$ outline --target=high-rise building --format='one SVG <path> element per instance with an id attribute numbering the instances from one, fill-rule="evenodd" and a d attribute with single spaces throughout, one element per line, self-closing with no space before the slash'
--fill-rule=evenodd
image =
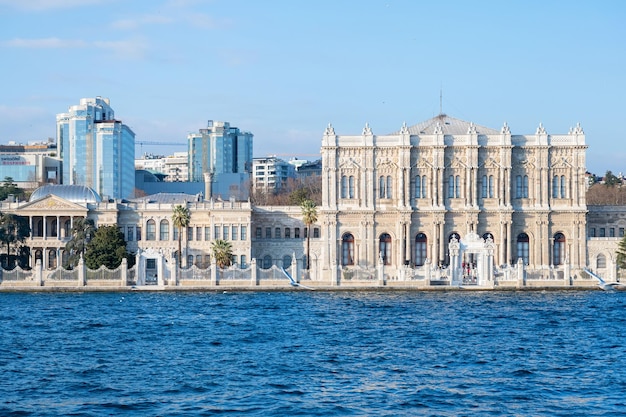
<path id="1" fill-rule="evenodd" d="M 82 98 L 79 105 L 70 106 L 67 113 L 57 114 L 57 142 L 62 163 L 62 183 L 69 185 L 82 185 L 92 188 L 105 198 L 126 198 L 133 197 L 134 187 L 134 157 L 135 133 L 120 121 L 116 120 L 108 98 L 97 97 L 95 98 Z"/>
<path id="2" fill-rule="evenodd" d="M 237 173 L 250 173 L 252 164 L 253 133 L 240 131 L 237 127 L 233 127 L 227 122 L 209 120 L 206 128 L 200 129 L 198 133 L 192 133 L 188 135 L 189 167 L 189 181 L 204 181 L 204 173 L 220 174 Z"/>

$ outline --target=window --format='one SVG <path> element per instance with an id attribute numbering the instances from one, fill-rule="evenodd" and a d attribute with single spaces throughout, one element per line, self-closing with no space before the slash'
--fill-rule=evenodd
<path id="1" fill-rule="evenodd" d="M 426 196 L 426 176 L 422 176 L 418 175 L 415 180 L 415 197 L 416 199 L 425 198 Z"/>
<path id="2" fill-rule="evenodd" d="M 205 241 L 209 241 L 210 239 L 210 227 L 206 226 L 204 228 L 204 239 Z"/>
<path id="3" fill-rule="evenodd" d="M 380 176 L 379 179 L 379 198 L 385 198 L 385 178 L 384 176 Z"/>
<path id="4" fill-rule="evenodd" d="M 319 238 L 320 236 L 320 229 L 317 227 L 316 226 L 313 230 L 313 238 Z"/>
<path id="5" fill-rule="evenodd" d="M 202 227 L 196 227 L 196 240 L 201 241 L 202 239 Z"/>
<path id="6" fill-rule="evenodd" d="M 615 237 L 615 228 L 610 228 L 609 231 L 609 237 Z"/>
<path id="7" fill-rule="evenodd" d="M 231 239 L 234 240 L 232 241 L 237 240 L 238 236 L 238 226 L 232 226 L 231 229 Z"/>
<path id="8" fill-rule="evenodd" d="M 222 228 L 223 236 L 223 240 L 229 240 L 229 226 L 224 225 Z"/>
<path id="9" fill-rule="evenodd" d="M 352 199 L 355 198 L 355 181 L 354 176 L 350 176 L 348 182 L 348 198 Z"/>
<path id="10" fill-rule="evenodd" d="M 486 242 L 489 239 L 491 239 L 492 243 L 494 241 L 493 234 L 488 232 L 482 235 L 482 237 Z"/>
<path id="11" fill-rule="evenodd" d="M 349 265 L 354 265 L 354 239 L 353 235 L 348 233 L 343 235 L 342 240 L 342 266 Z"/>
<path id="12" fill-rule="evenodd" d="M 133 241 L 134 237 L 133 238 L 134 227 L 132 226 L 128 226 L 127 229 L 127 241 Z M 68 236 L 70 235 L 65 235 Z"/>
<path id="13" fill-rule="evenodd" d="M 262 237 L 262 229 L 261 227 L 257 227 L 256 230 L 256 237 L 257 239 L 261 239 Z"/>
<path id="14" fill-rule="evenodd" d="M 54 267 L 55 269 L 57 265 L 56 256 L 56 252 L 54 249 L 50 249 L 48 252 L 48 268 L 53 269 Z"/>
<path id="15" fill-rule="evenodd" d="M 141 241 L 142 237 L 142 231 L 140 226 L 136 227 L 136 229 L 137 241 Z"/>
<path id="16" fill-rule="evenodd" d="M 563 174 L 560 178 L 560 197 L 562 198 L 566 198 L 566 179 L 564 175 Z"/>
<path id="17" fill-rule="evenodd" d="M 245 269 L 243 268 L 247 268 L 247 260 L 246 255 L 241 255 L 240 258 L 240 268 Z"/>
<path id="18" fill-rule="evenodd" d="M 589 237 L 596 237 L 596 229 L 594 228 L 590 228 L 589 231 Z"/>
<path id="19" fill-rule="evenodd" d="M 193 241 L 193 234 L 194 228 L 192 227 L 187 227 L 187 240 L 189 241 Z"/>
<path id="20" fill-rule="evenodd" d="M 598 269 L 602 269 L 606 268 L 606 258 L 604 255 L 600 254 L 599 254 L 596 261 L 596 268 Z"/>
<path id="21" fill-rule="evenodd" d="M 273 236 L 277 239 L 280 239 L 281 237 L 281 229 L 280 227 L 276 227 L 275 230 L 275 236 Z"/>
<path id="22" fill-rule="evenodd" d="M 173 229 L 173 240 L 178 240 L 179 238 L 179 228 L 176 226 L 174 226 Z"/>
<path id="23" fill-rule="evenodd" d="M 451 175 L 449 176 L 448 185 L 448 197 L 451 198 L 460 198 L 460 177 L 459 175 L 455 176 Z"/>
<path id="24" fill-rule="evenodd" d="M 517 238 L 517 258 L 522 260 L 525 265 L 529 265 L 529 236 L 525 233 L 520 233 Z"/>
<path id="25" fill-rule="evenodd" d="M 386 198 L 391 199 L 392 197 L 392 177 L 387 175 L 386 180 L 387 185 L 386 190 Z"/>
<path id="26" fill-rule="evenodd" d="M 488 179 L 488 194 L 489 198 L 494 198 L 494 179 L 493 175 L 490 175 Z"/>
<path id="27" fill-rule="evenodd" d="M 186 267 L 188 268 L 193 265 L 194 257 L 193 255 L 189 255 L 187 256 L 187 260 Z"/>
<path id="28" fill-rule="evenodd" d="M 247 240 L 247 226 L 243 225 L 241 227 L 241 240 Z"/>
<path id="29" fill-rule="evenodd" d="M 170 240 L 169 239 L 169 222 L 166 220 L 162 220 L 160 221 L 159 234 L 159 240 L 164 241 Z"/>
<path id="30" fill-rule="evenodd" d="M 291 256 L 287 255 L 285 255 L 282 260 L 282 264 L 283 268 L 289 268 L 291 265 Z"/>
<path id="31" fill-rule="evenodd" d="M 291 229 L 289 228 L 285 228 L 284 235 L 286 239 L 287 237 L 287 239 L 291 237 Z"/>
<path id="32" fill-rule="evenodd" d="M 528 198 L 528 177 L 527 175 L 523 176 L 520 175 L 516 176 L 516 197 L 519 198 Z"/>
<path id="33" fill-rule="evenodd" d="M 272 259 L 270 255 L 266 255 L 263 259 L 262 266 L 263 269 L 267 269 L 271 268 L 272 264 Z"/>
<path id="34" fill-rule="evenodd" d="M 552 197 L 554 198 L 558 198 L 559 182 L 559 178 L 556 174 L 553 178 L 552 185 Z"/>
<path id="35" fill-rule="evenodd" d="M 618 237 L 624 237 L 624 229 L 625 228 L 621 227 L 618 230 L 619 234 Z"/>
<path id="36" fill-rule="evenodd" d="M 268 239 L 271 239 L 271 227 L 266 227 L 265 233 L 265 237 Z"/>
<path id="37" fill-rule="evenodd" d="M 562 233 L 558 233 L 554 236 L 553 259 L 553 265 L 561 265 L 564 263 L 565 255 L 565 244 L 566 242 L 565 237 Z"/>
<path id="38" fill-rule="evenodd" d="M 424 265 L 427 258 L 427 236 L 423 233 L 418 233 L 415 239 L 415 265 L 420 266 Z"/>
<path id="39" fill-rule="evenodd" d="M 300 228 L 294 228 L 294 238 L 295 238 L 299 239 L 300 237 Z"/>
<path id="40" fill-rule="evenodd" d="M 599 231 L 599 237 L 606 237 L 606 229 L 604 228 L 600 228 Z"/>
<path id="41" fill-rule="evenodd" d="M 214 239 L 217 240 L 218 240 L 220 235 L 219 232 L 219 226 L 214 226 Z"/>
<path id="42" fill-rule="evenodd" d="M 392 243 L 390 234 L 385 233 L 379 236 L 379 255 L 384 265 L 391 265 L 391 247 Z"/>
<path id="43" fill-rule="evenodd" d="M 348 195 L 348 179 L 345 175 L 341 177 L 341 198 L 345 199 Z"/>
<path id="44" fill-rule="evenodd" d="M 156 224 L 154 220 L 151 219 L 147 221 L 146 229 L 147 233 L 146 239 L 150 241 L 152 241 L 156 240 Z"/>
<path id="45" fill-rule="evenodd" d="M 488 180 L 486 175 L 483 175 L 482 180 L 482 198 L 487 198 L 488 192 Z"/>
<path id="46" fill-rule="evenodd" d="M 199 266 L 201 266 L 202 262 L 202 255 L 196 255 L 194 265 Z"/>

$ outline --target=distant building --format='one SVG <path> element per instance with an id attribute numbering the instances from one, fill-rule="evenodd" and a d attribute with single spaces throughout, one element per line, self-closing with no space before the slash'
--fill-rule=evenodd
<path id="1" fill-rule="evenodd" d="M 52 138 L 46 142 L 32 143 L 27 145 L 10 142 L 8 145 L 0 145 L 0 182 L 8 177 L 12 178 L 19 188 L 32 189 L 47 183 L 51 183 L 55 184 L 60 182 L 61 162 L 56 156 L 57 152 L 57 148 Z"/>
<path id="2" fill-rule="evenodd" d="M 299 180 L 303 180 L 312 178 L 317 177 L 321 177 L 322 173 L 322 161 L 320 158 L 319 160 L 308 162 L 299 166 L 296 171 L 296 176 Z"/>
<path id="3" fill-rule="evenodd" d="M 189 175 L 188 162 L 188 152 L 176 152 L 172 155 L 167 156 L 157 155 L 145 155 L 141 158 L 135 160 L 135 169 L 150 171 L 157 175 L 162 174 L 165 182 L 180 182 L 187 181 Z"/>
<path id="4" fill-rule="evenodd" d="M 68 185 L 82 185 L 95 189 L 102 197 L 115 198 L 128 198 L 133 196 L 134 188 L 134 158 L 135 134 L 129 127 L 116 119 L 108 98 L 98 97 L 94 98 L 82 98 L 79 105 L 70 106 L 68 112 L 57 114 L 57 141 L 62 162 L 62 183 Z"/>
<path id="5" fill-rule="evenodd" d="M 295 178 L 295 166 L 275 156 L 270 156 L 263 158 L 254 158 L 252 163 L 253 169 L 253 185 L 256 190 L 273 191 L 286 187 L 287 183 L 290 178 Z"/>
<path id="6" fill-rule="evenodd" d="M 245 132 L 236 127 L 230 126 L 229 122 L 222 122 L 209 120 L 206 128 L 200 129 L 198 133 L 192 133 L 188 135 L 189 181 L 202 181 L 205 173 L 219 174 L 230 173 L 250 173 L 252 165 L 253 133 Z"/>

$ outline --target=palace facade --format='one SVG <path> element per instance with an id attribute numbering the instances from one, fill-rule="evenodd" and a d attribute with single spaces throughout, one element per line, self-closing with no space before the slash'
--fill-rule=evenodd
<path id="1" fill-rule="evenodd" d="M 295 277 L 331 285 L 370 280 L 386 283 L 427 280 L 446 284 L 468 282 L 492 286 L 499 280 L 552 279 L 564 286 L 583 278 L 585 267 L 611 279 L 616 279 L 615 249 L 626 226 L 624 208 L 586 207 L 585 135 L 579 124 L 565 134 L 548 134 L 541 123 L 534 134 L 513 135 L 506 123 L 499 131 L 443 115 L 412 126 L 403 125 L 397 133 L 376 136 L 367 123 L 360 135 L 337 135 L 330 124 L 322 137 L 322 203 L 318 208 L 318 221 L 307 231 L 299 206 L 252 206 L 249 201 L 204 200 L 203 194 L 158 194 L 130 200 L 112 199 L 103 201 L 91 188 L 77 186 L 45 186 L 35 191 L 28 202 L 7 201 L 0 203 L 0 211 L 28 217 L 32 233 L 25 243 L 30 249 L 30 265 L 52 270 L 61 266 L 72 225 L 77 218 L 92 218 L 96 225 L 117 225 L 124 235 L 130 252 L 137 254 L 139 283 L 171 281 L 178 256 L 178 231 L 170 220 L 175 206 L 183 203 L 191 212 L 191 223 L 183 233 L 183 267 L 204 269 L 212 265 L 211 243 L 219 238 L 232 242 L 234 264 L 239 268 L 287 268 Z M 304 272 L 307 244 L 311 268 Z M 612 236 L 597 237 L 601 229 Z M 590 236 L 589 221 L 593 224 L 594 236 Z"/>

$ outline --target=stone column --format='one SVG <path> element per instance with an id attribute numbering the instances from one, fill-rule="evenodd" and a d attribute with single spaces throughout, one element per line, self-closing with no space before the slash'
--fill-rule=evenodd
<path id="1" fill-rule="evenodd" d="M 120 271 L 121 275 L 120 284 L 123 287 L 127 286 L 128 265 L 127 260 L 126 258 L 122 258 L 121 266 Z"/>

